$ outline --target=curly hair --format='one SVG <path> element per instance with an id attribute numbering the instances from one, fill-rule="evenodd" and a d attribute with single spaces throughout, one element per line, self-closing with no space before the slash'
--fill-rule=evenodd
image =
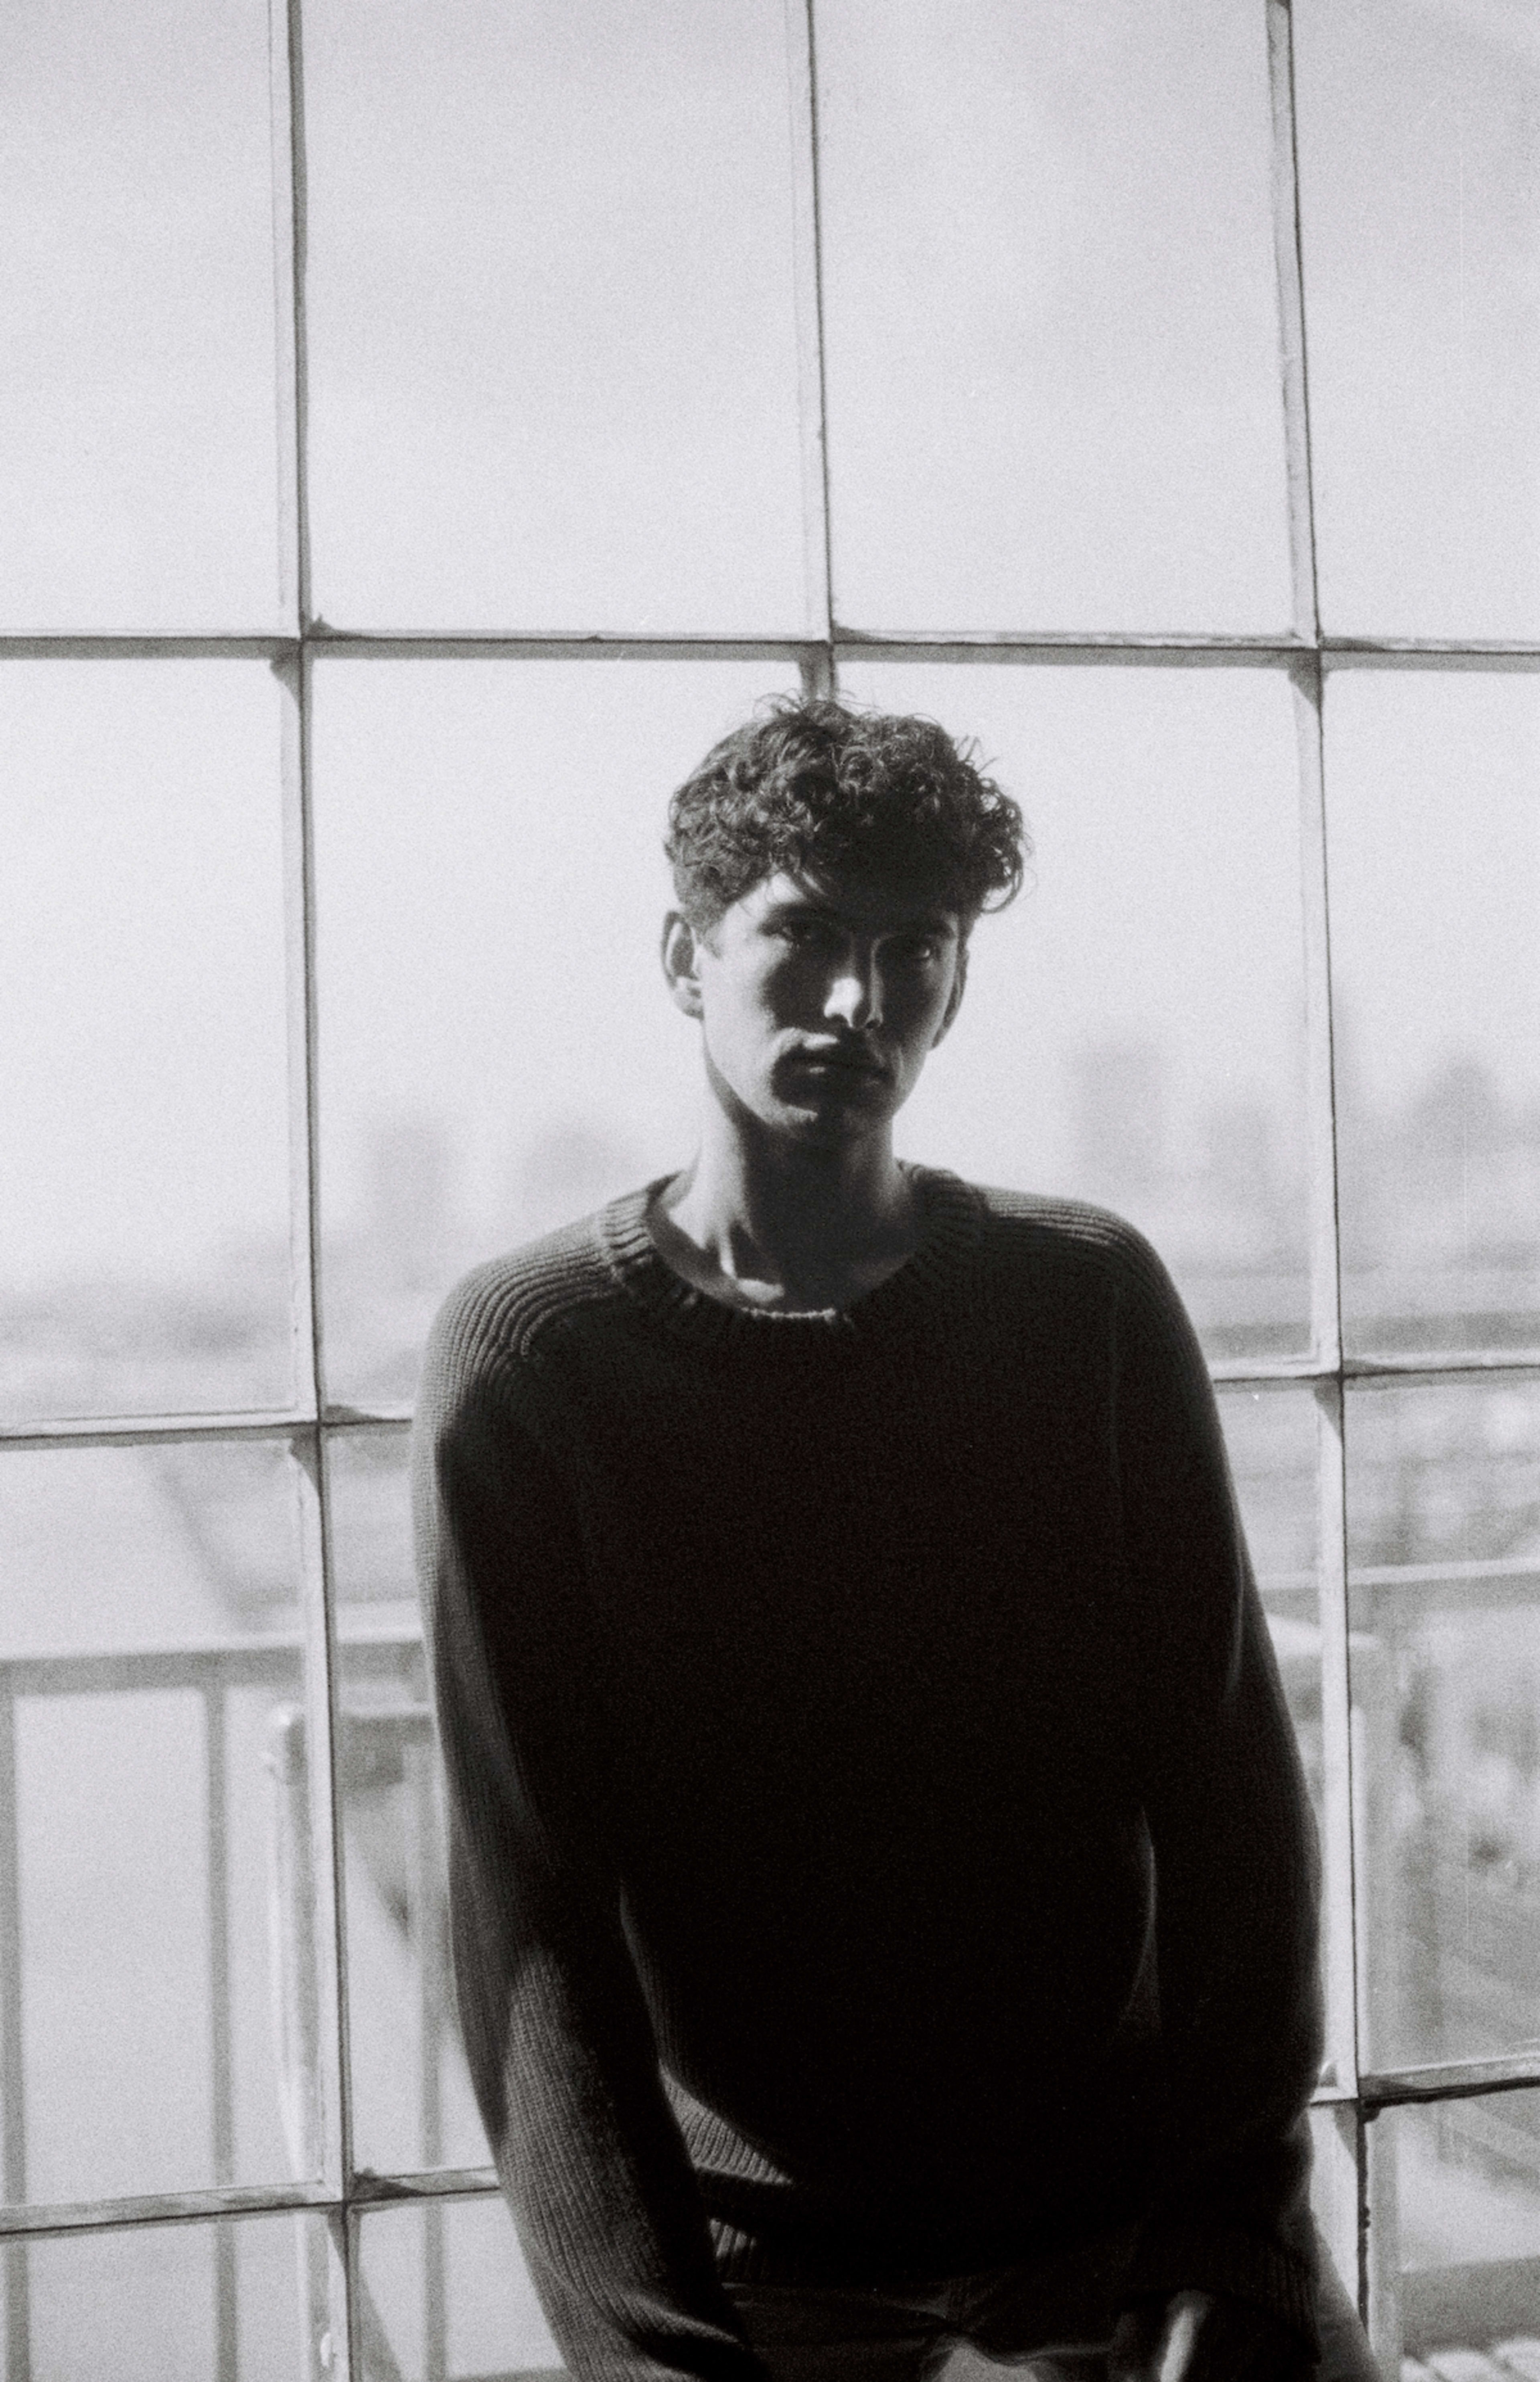
<path id="1" fill-rule="evenodd" d="M 1020 807 L 976 763 L 976 745 L 956 743 L 938 724 L 922 718 L 856 711 L 832 699 L 773 698 L 757 717 L 720 741 L 672 796 L 666 849 L 681 910 L 698 932 L 709 933 L 730 905 L 769 875 L 871 874 L 918 888 L 959 915 L 965 930 L 982 912 L 1004 907 L 1019 891 L 1031 846 Z"/>

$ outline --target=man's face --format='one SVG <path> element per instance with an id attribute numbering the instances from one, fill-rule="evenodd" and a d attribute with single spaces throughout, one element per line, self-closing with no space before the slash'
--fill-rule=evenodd
<path id="1" fill-rule="evenodd" d="M 862 1138 L 885 1126 L 913 1088 L 928 1054 L 949 1025 L 960 999 L 966 958 L 959 917 L 930 898 L 870 878 L 805 878 L 781 874 L 760 882 L 727 910 L 707 938 L 693 937 L 693 965 L 683 979 L 672 971 L 677 999 L 702 1020 L 709 1071 L 716 1089 L 769 1125 L 801 1139 L 832 1145 Z"/>

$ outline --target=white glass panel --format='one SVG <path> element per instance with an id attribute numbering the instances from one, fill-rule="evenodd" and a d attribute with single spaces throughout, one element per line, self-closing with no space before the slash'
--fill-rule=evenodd
<path id="1" fill-rule="evenodd" d="M 1318 1821 L 1324 1809 L 1322 1745 L 1315 1408 L 1310 1391 L 1228 1388 L 1220 1391 L 1220 1411 L 1247 1540 L 1283 1677 Z"/>
<path id="2" fill-rule="evenodd" d="M 277 370 L 268 8 L 263 0 L 15 0 L 6 8 L 0 100 L 7 132 L 0 150 L 0 319 L 6 329 L 0 406 L 0 628 L 208 631 L 281 628 Z"/>
<path id="3" fill-rule="evenodd" d="M 1148 1233 L 1174 1272 L 1212 1356 L 1282 1354 L 1308 1344 L 1302 1105 L 1302 990 L 1296 762 L 1289 690 L 1282 675 L 1263 669 L 894 665 L 842 669 L 847 692 L 886 711 L 922 711 L 978 743 L 1001 782 L 1022 803 L 1036 846 L 1031 884 L 1012 908 L 975 928 L 968 994 L 956 1029 L 935 1059 L 899 1127 L 903 1149 L 987 1182 L 1096 1199 L 1123 1212 Z"/>
<path id="4" fill-rule="evenodd" d="M 599 0 L 578 9 L 511 7 L 483 0 L 432 10 L 393 0 L 365 11 L 324 0 L 307 10 L 312 497 L 316 604 L 335 626 L 397 628 L 568 628 L 793 632 L 808 624 L 792 243 L 792 135 L 781 0 L 689 0 L 663 10 Z"/>
<path id="5" fill-rule="evenodd" d="M 261 661 L 51 661 L 4 665 L 0 770 L 8 787 L 0 922 L 0 1404 L 25 1417 L 287 1405 L 290 1398 L 288 1131 L 278 684 Z"/>
<path id="6" fill-rule="evenodd" d="M 1311 2112 L 1314 2159 L 1311 2179 L 1311 2205 L 1324 2247 L 1349 2300 L 1356 2307 L 1359 2298 L 1359 2214 L 1360 2195 L 1358 2123 L 1357 2110 L 1350 2104 L 1317 2105 Z"/>
<path id="7" fill-rule="evenodd" d="M 331 1396 L 359 1405 L 410 1396 L 422 1334 L 453 1280 L 472 1262 L 580 1215 L 621 1190 L 686 1161 L 693 1147 L 698 1061 L 693 1030 L 668 1002 L 655 956 L 662 915 L 672 897 L 661 848 L 668 795 L 720 735 L 750 715 L 758 697 L 796 683 L 788 663 L 326 661 L 317 667 L 314 734 L 328 1381 Z"/>
<path id="8" fill-rule="evenodd" d="M 1540 674 L 1392 669 L 1333 672 L 1326 697 L 1326 769 L 1346 1324 L 1351 1346 L 1366 1351 L 1540 1345 Z"/>
<path id="9" fill-rule="evenodd" d="M 1271 141 L 1264 8 L 1226 0 L 894 0 L 879 9 L 850 0 L 820 0 L 817 11 L 827 377 L 837 617 L 862 629 L 1277 632 L 1290 618 L 1277 296 L 1269 190 Z"/>
<path id="10" fill-rule="evenodd" d="M 446 1932 L 446 1872 L 441 1787 L 413 1578 L 406 1432 L 351 1430 L 331 1436 L 328 1458 L 341 1672 L 340 1781 L 343 1793 L 355 2156 L 361 2165 L 383 2172 L 485 2165 L 490 2160 L 459 2037 Z"/>
<path id="11" fill-rule="evenodd" d="M 345 2321 L 340 2304 L 332 2304 L 324 2217 L 284 2214 L 226 2222 L 152 2226 L 37 2241 L 12 2256 L 25 2256 L 28 2273 L 32 2376 L 50 2382 L 296 2382 L 296 2377 L 336 2371 Z"/>
<path id="12" fill-rule="evenodd" d="M 1349 1812 L 1327 1798 L 1323 1720 L 1321 1592 L 1319 1571 L 1319 1439 L 1315 1399 L 1310 1389 L 1228 1387 L 1219 1391 L 1219 1408 L 1244 1527 L 1296 1736 L 1327 1872 L 1349 1872 Z M 1326 2059 L 1344 2073 L 1352 2035 L 1351 1956 L 1339 1961 L 1332 1934 L 1334 1898 L 1328 1890 L 1322 1907 L 1321 1971 L 1327 1998 Z M 1339 1830 L 1342 1842 L 1328 1846 L 1328 1829 Z"/>
<path id="13" fill-rule="evenodd" d="M 1540 14 L 1522 0 L 1295 0 L 1296 78 L 1318 557 L 1324 626 L 1338 634 L 1534 639 L 1540 631 L 1540 219 L 1534 162 L 1540 133 Z"/>
<path id="14" fill-rule="evenodd" d="M 1372 2130 L 1370 2243 L 1377 2266 L 1373 2342 L 1384 2371 L 1412 2382 L 1532 2382 L 1540 2356 L 1540 2092 L 1517 2090 L 1423 2107 L 1397 2107 L 1379 2116 Z"/>
<path id="15" fill-rule="evenodd" d="M 560 2370 L 560 2359 L 536 2302 L 509 2216 L 501 2200 L 490 2195 L 411 2208 L 365 2213 L 360 2229 L 360 2259 L 370 2339 L 380 2344 L 366 2372 L 399 2382 L 433 2382 L 433 2377 L 519 2377 L 520 2382 Z"/>
<path id="16" fill-rule="evenodd" d="M 1535 1976 L 1540 1973 L 1540 1394 L 1531 1382 L 1485 1387 L 1454 1384 L 1357 1390 L 1349 1396 L 1347 1446 L 1352 1578 L 1354 1700 L 1365 1717 L 1359 1775 L 1364 1843 L 1360 1903 L 1369 1992 L 1363 2065 L 1375 2069 L 1497 2055 L 1535 2044 Z"/>
<path id="17" fill-rule="evenodd" d="M 14 1723 L 15 1784 L 0 1774 L 0 1827 L 14 1828 L 19 1875 L 20 2012 L 0 2012 L 6 2040 L 19 2041 L 24 2091 L 27 2197 L 46 2201 L 272 2180 L 315 2172 L 314 2146 L 291 2136 L 287 2110 L 312 2103 L 314 2083 L 277 2020 L 287 1984 L 314 1971 L 313 1908 L 291 1853 L 312 1840 L 302 1754 L 303 1662 L 298 1607 L 299 1479 L 281 1445 L 15 1451 L 0 1455 L 0 1575 L 5 1582 L 0 1689 Z"/>

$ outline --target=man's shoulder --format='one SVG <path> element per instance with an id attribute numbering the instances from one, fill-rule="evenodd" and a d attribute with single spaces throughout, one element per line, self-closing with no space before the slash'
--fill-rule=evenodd
<path id="1" fill-rule="evenodd" d="M 1069 1197 L 975 1184 L 971 1186 L 984 1210 L 984 1261 L 1007 1267 L 1017 1260 L 1037 1265 L 1053 1265 L 1116 1279 L 1151 1273 L 1164 1281 L 1165 1267 L 1143 1232 L 1125 1218 L 1097 1204 Z"/>
<path id="2" fill-rule="evenodd" d="M 486 1378 L 491 1374 L 537 1365 L 544 1345 L 563 1322 L 625 1295 L 605 1255 L 601 1211 L 574 1221 L 473 1268 L 457 1283 L 438 1310 L 428 1342 L 427 1377 Z"/>

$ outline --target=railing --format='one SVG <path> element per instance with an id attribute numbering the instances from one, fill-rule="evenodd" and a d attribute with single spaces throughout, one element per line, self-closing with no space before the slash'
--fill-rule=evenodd
<path id="1" fill-rule="evenodd" d="M 202 1838 L 208 1912 L 206 2056 L 210 2083 L 206 2177 L 216 2189 L 235 2186 L 236 2104 L 230 1914 L 230 1751 L 226 1700 L 239 1688 L 270 1692 L 265 1763 L 272 1782 L 267 1825 L 269 1978 L 280 2113 L 292 2184 L 317 2184 L 323 2171 L 319 1971 L 315 1956 L 315 1828 L 301 1701 L 304 1647 L 299 1636 L 272 1636 L 192 1645 L 103 1651 L 45 1651 L 0 1659 L 0 2196 L 14 2210 L 28 2202 L 24 1958 L 16 1709 L 27 1698 L 186 1691 L 198 1698 L 202 1751 Z M 450 2004 L 436 1776 L 431 1715 L 420 1691 L 421 1639 L 408 1631 L 346 1640 L 348 1689 L 368 1700 L 343 1703 L 338 1754 L 344 1793 L 387 1782 L 406 1786 L 407 1894 L 419 1995 L 418 2155 L 422 2168 L 437 2167 L 443 2154 L 441 2073 Z M 308 2344 L 307 2382 L 328 2382 L 333 2326 L 324 2239 L 309 2214 L 296 2216 L 302 2339 Z M 442 2208 L 431 2196 L 422 2201 L 425 2382 L 444 2382 L 446 2330 Z M 238 2382 L 236 2242 L 229 2223 L 214 2224 L 213 2317 L 217 2382 Z M 31 2382 L 32 2336 L 25 2241 L 6 2241 L 6 2382 Z M 365 2372 L 374 2382 L 401 2382 L 399 2364 L 361 2277 L 355 2278 Z"/>

